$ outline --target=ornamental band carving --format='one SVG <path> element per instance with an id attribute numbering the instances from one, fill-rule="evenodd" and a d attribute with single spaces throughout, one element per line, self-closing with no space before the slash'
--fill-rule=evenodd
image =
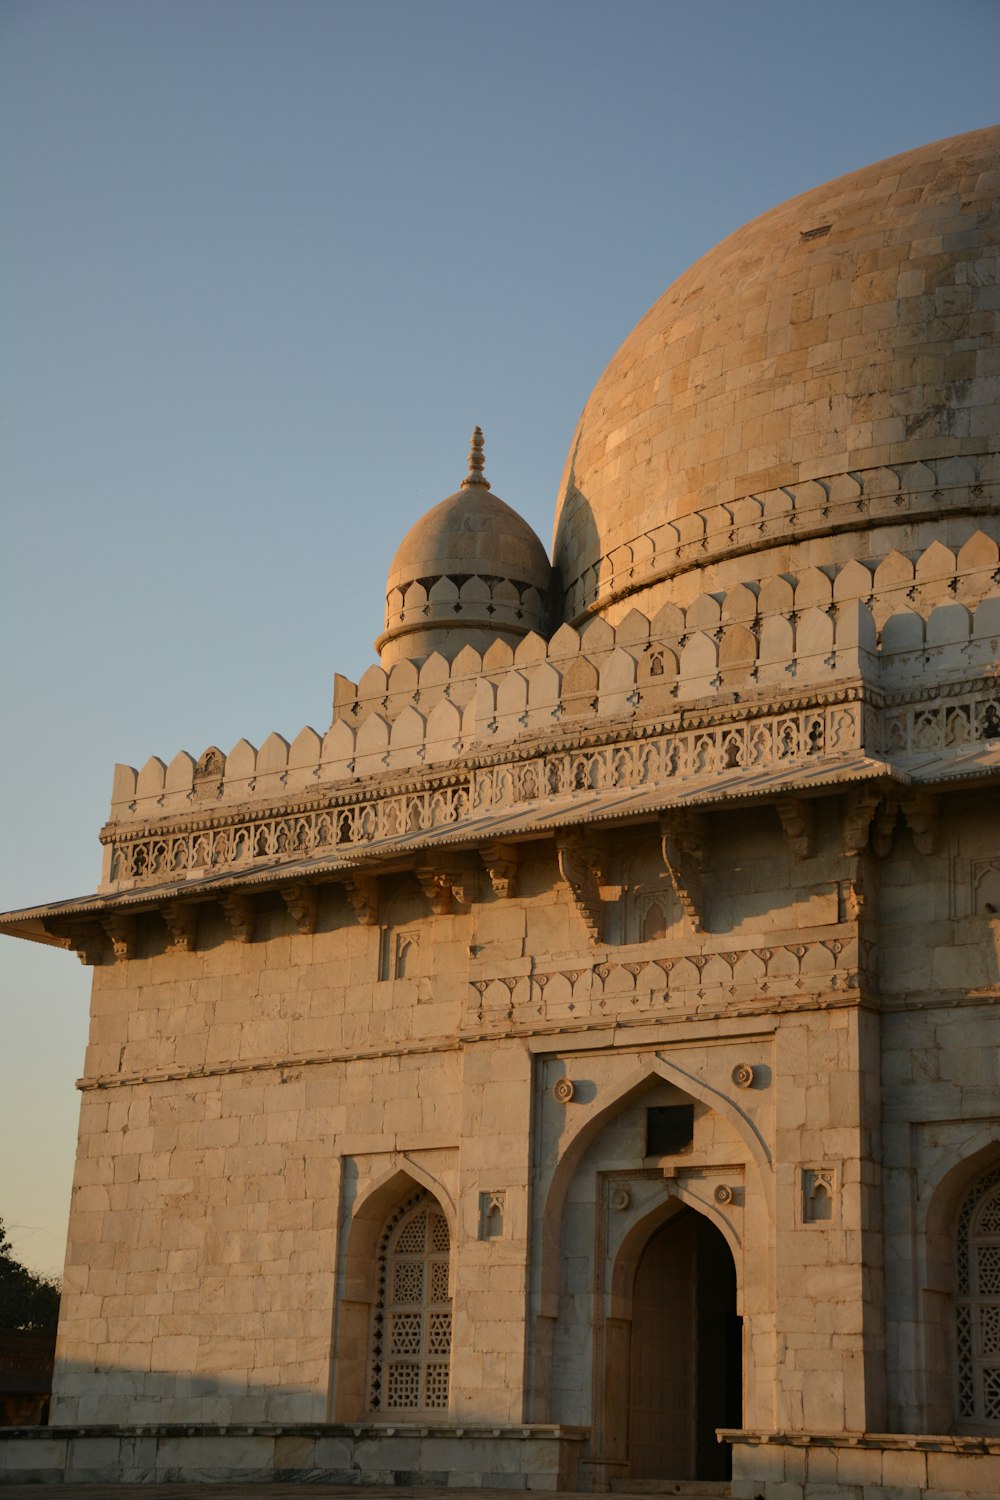
<path id="1" fill-rule="evenodd" d="M 455 784 L 381 796 L 368 795 L 342 805 L 276 816 L 272 809 L 222 826 L 133 835 L 116 829 L 111 839 L 111 883 L 158 881 L 189 873 L 252 868 L 259 861 L 291 860 L 323 852 L 355 851 L 380 841 L 452 828 L 479 814 L 580 792 L 652 788 L 695 777 L 813 760 L 861 747 L 862 704 L 855 702 L 839 703 L 627 739 L 596 747 L 558 750 L 469 770 Z"/>

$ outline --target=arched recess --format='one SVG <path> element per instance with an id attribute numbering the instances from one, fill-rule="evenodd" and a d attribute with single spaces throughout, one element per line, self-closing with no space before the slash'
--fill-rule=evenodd
<path id="1" fill-rule="evenodd" d="M 961 1387 L 969 1372 L 959 1369 L 965 1358 L 956 1317 L 956 1304 L 965 1290 L 959 1274 L 959 1232 L 977 1190 L 1000 1182 L 1000 1143 L 994 1129 L 984 1131 L 962 1161 L 943 1166 L 924 1197 L 925 1210 L 918 1221 L 922 1223 L 922 1299 L 919 1313 L 923 1326 L 923 1369 L 926 1374 L 922 1427 L 929 1431 L 1000 1432 L 1000 1416 L 984 1425 L 963 1397 Z M 997 1409 L 1000 1413 L 1000 1321 L 996 1329 Z M 1000 1277 L 1000 1235 L 996 1251 L 997 1273 Z"/>
<path id="2" fill-rule="evenodd" d="M 539 1250 L 536 1265 L 529 1407 L 532 1421 L 555 1421 L 561 1398 L 554 1395 L 554 1369 L 563 1367 L 565 1333 L 563 1311 L 564 1220 L 573 1182 L 588 1150 L 620 1115 L 665 1083 L 680 1095 L 701 1104 L 729 1128 L 717 1168 L 710 1155 L 692 1159 L 697 1179 L 687 1182 L 683 1168 L 665 1186 L 660 1172 L 648 1159 L 636 1158 L 639 1176 L 660 1183 L 657 1192 L 663 1195 L 657 1209 L 665 1218 L 685 1205 L 707 1218 L 720 1233 L 738 1270 L 737 1282 L 742 1296 L 743 1246 L 735 1225 L 751 1197 L 770 1216 L 773 1211 L 773 1178 L 769 1148 L 757 1124 L 739 1104 L 704 1079 L 660 1055 L 647 1056 L 614 1088 L 603 1088 L 592 1106 L 579 1107 L 578 1124 L 556 1163 L 536 1221 Z M 611 1312 L 606 1298 L 611 1289 L 611 1275 L 596 1249 L 590 1269 L 594 1311 L 593 1334 L 594 1363 L 590 1408 L 593 1412 L 594 1394 L 603 1395 L 601 1368 L 601 1327 Z M 643 1244 L 659 1223 L 655 1218 L 639 1220 L 645 1226 L 629 1244 Z M 735 1194 L 731 1187 L 733 1171 L 738 1174 Z M 717 1187 L 721 1196 L 712 1200 Z"/>
<path id="3" fill-rule="evenodd" d="M 409 1157 L 385 1172 L 358 1198 L 345 1234 L 336 1311 L 330 1406 L 333 1421 L 355 1421 L 370 1412 L 368 1381 L 370 1365 L 373 1313 L 379 1298 L 379 1263 L 386 1231 L 395 1215 L 424 1195 L 445 1215 L 451 1246 L 455 1246 L 456 1214 L 454 1202 L 446 1188 Z M 449 1298 L 452 1291 L 454 1256 L 449 1256 Z"/>
<path id="4" fill-rule="evenodd" d="M 627 1474 L 630 1480 L 723 1480 L 729 1477 L 729 1454 L 714 1439 L 717 1427 L 741 1427 L 744 1355 L 741 1318 L 742 1288 L 738 1285 L 739 1241 L 729 1222 L 677 1184 L 673 1194 L 630 1228 L 616 1255 L 606 1298 L 602 1298 L 595 1344 L 595 1381 L 591 1452 L 604 1482 Z"/>
<path id="5" fill-rule="evenodd" d="M 581 1110 L 580 1124 L 568 1143 L 554 1171 L 546 1197 L 542 1223 L 542 1255 L 540 1273 L 540 1313 L 554 1317 L 558 1304 L 560 1240 L 564 1205 L 573 1175 L 587 1148 L 608 1123 L 645 1090 L 662 1080 L 678 1087 L 728 1120 L 743 1140 L 756 1167 L 759 1187 L 771 1202 L 773 1191 L 770 1151 L 758 1129 L 745 1113 L 727 1096 L 660 1055 L 647 1058 L 614 1089 L 601 1096 L 586 1114 Z"/>

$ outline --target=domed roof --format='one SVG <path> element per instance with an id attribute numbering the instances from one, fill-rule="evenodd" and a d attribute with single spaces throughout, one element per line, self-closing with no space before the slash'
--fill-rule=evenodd
<path id="1" fill-rule="evenodd" d="M 872 528 L 941 513 L 957 475 L 974 498 L 998 448 L 995 272 L 1000 216 L 1000 128 L 991 128 L 905 153 L 796 197 L 738 230 L 681 276 L 630 334 L 597 384 L 578 424 L 562 479 L 553 553 L 566 589 L 566 618 L 647 604 L 632 597 L 687 569 L 829 533 L 857 533 L 857 554 L 871 555 Z M 984 492 L 972 510 L 997 504 Z"/>
<path id="2" fill-rule="evenodd" d="M 483 435 L 477 426 L 472 437 L 468 474 L 459 490 L 429 510 L 407 533 L 394 556 L 388 575 L 385 632 L 376 644 L 384 662 L 400 658 L 399 636 L 422 636 L 406 643 L 405 655 L 440 650 L 450 654 L 472 639 L 469 630 L 516 638 L 542 628 L 552 567 L 542 543 L 528 523 L 492 491 L 483 471 Z M 444 630 L 450 631 L 447 641 L 439 637 Z"/>

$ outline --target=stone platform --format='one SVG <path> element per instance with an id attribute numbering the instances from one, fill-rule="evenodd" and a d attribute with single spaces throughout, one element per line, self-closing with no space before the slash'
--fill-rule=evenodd
<path id="1" fill-rule="evenodd" d="M 112 1492 L 106 1484 L 70 1484 L 26 1486 L 0 1483 L 0 1500 L 70 1500 L 149 1500 L 316 1500 L 320 1497 L 357 1497 L 358 1487 L 307 1483 L 191 1484 L 182 1483 L 116 1486 Z M 481 1500 L 482 1488 L 365 1486 L 364 1500 L 406 1500 L 410 1496 L 422 1500 Z M 656 1492 L 663 1494 L 683 1494 L 694 1500 L 717 1497 L 721 1500 L 729 1493 L 728 1487 L 688 1486 Z M 582 1492 L 562 1492 L 561 1500 L 593 1500 Z M 633 1492 L 617 1491 L 626 1500 L 629 1494 L 648 1496 L 649 1491 L 637 1490 Z"/>
<path id="2" fill-rule="evenodd" d="M 425 1496 L 437 1487 L 451 1494 L 465 1486 L 478 1489 L 567 1491 L 577 1489 L 585 1429 L 540 1424 L 439 1426 L 424 1424 L 244 1424 L 206 1425 L 172 1424 L 23 1427 L 0 1428 L 0 1485 L 39 1494 L 38 1486 L 53 1487 L 60 1496 L 82 1485 L 119 1498 L 137 1484 L 146 1495 L 152 1486 L 169 1485 L 175 1498 L 181 1487 L 225 1486 L 230 1495 L 263 1485 L 273 1500 L 281 1486 L 308 1487 L 310 1493 L 343 1485 L 352 1490 L 389 1487 L 395 1495 L 415 1487 Z"/>

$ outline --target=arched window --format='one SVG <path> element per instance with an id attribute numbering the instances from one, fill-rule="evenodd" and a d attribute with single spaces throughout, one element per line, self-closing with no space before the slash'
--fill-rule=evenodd
<path id="1" fill-rule="evenodd" d="M 966 1196 L 958 1219 L 956 1324 L 957 1340 L 958 1411 L 960 1419 L 1000 1429 L 1000 1166 L 980 1177 Z"/>
<path id="2" fill-rule="evenodd" d="M 450 1236 L 445 1214 L 430 1193 L 422 1192 L 410 1198 L 390 1217 L 379 1246 L 377 1298 L 373 1312 L 369 1392 L 371 1411 L 383 1415 L 448 1409 L 452 1317 L 449 1290 Z"/>

